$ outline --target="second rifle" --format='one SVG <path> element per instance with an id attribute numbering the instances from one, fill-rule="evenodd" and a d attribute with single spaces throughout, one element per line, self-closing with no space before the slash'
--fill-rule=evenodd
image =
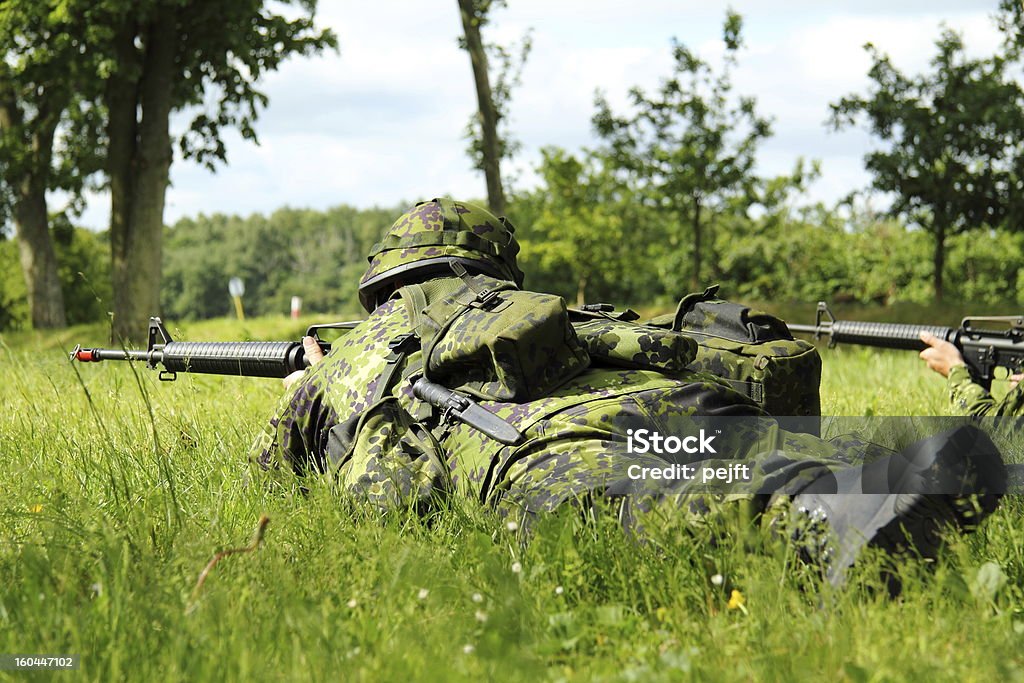
<path id="1" fill-rule="evenodd" d="M 1010 373 L 1024 372 L 1024 316 L 966 317 L 958 328 L 940 326 L 837 320 L 825 302 L 819 302 L 814 325 L 789 324 L 791 332 L 811 334 L 817 339 L 828 337 L 830 347 L 838 343 L 845 343 L 876 347 L 920 351 L 928 346 L 919 338 L 922 332 L 930 333 L 939 339 L 954 344 L 960 351 L 973 378 L 986 389 L 990 388 L 996 368 L 1004 368 Z"/>

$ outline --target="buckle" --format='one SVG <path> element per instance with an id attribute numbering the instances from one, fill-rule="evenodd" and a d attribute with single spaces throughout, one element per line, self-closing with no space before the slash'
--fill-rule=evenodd
<path id="1" fill-rule="evenodd" d="M 405 346 L 407 346 L 410 340 L 416 337 L 416 333 L 406 333 L 391 340 L 388 345 L 389 350 L 393 352 L 399 352 L 403 350 Z"/>
<path id="2" fill-rule="evenodd" d="M 405 333 L 391 340 L 388 344 L 390 353 L 386 360 L 390 365 L 399 362 L 411 349 L 412 343 L 418 339 L 416 333 Z"/>

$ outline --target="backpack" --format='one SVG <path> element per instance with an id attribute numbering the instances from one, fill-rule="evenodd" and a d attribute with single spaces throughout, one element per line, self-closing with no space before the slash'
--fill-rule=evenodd
<path id="1" fill-rule="evenodd" d="M 487 400 L 520 403 L 542 398 L 586 369 L 591 361 L 569 321 L 566 305 L 561 297 L 519 289 L 514 283 L 481 275 L 469 276 L 460 264 L 452 266 L 459 277 L 435 279 L 422 284 L 405 286 L 398 291 L 410 314 L 422 351 L 422 375 L 430 381 Z"/>
<path id="2" fill-rule="evenodd" d="M 706 372 L 723 379 L 736 390 L 752 399 L 772 416 L 820 416 L 820 385 L 822 362 L 816 347 L 809 342 L 794 339 L 784 321 L 759 310 L 717 298 L 719 286 L 714 284 L 703 292 L 690 294 L 682 298 L 675 313 L 657 317 L 647 321 L 648 325 L 683 333 L 697 342 L 696 358 L 687 369 Z"/>
<path id="3" fill-rule="evenodd" d="M 613 312 L 613 307 L 606 304 L 591 304 L 579 309 L 569 309 L 569 315 L 578 338 L 586 349 L 593 363 L 618 368 L 653 370 L 669 375 L 681 373 L 696 359 L 698 351 L 695 340 L 684 334 L 673 330 L 635 322 L 640 317 L 632 310 Z"/>
<path id="4" fill-rule="evenodd" d="M 398 379 L 422 376 L 443 393 L 461 392 L 485 400 L 522 403 L 544 397 L 588 368 L 590 359 L 571 326 L 564 300 L 556 296 L 520 290 L 514 283 L 481 275 L 470 276 L 460 264 L 453 265 L 456 276 L 401 287 L 393 296 L 402 299 L 414 329 L 389 340 L 385 369 L 377 379 L 367 407 L 330 428 L 326 448 L 328 462 L 336 469 L 349 462 L 350 479 L 341 482 L 351 491 L 386 508 L 400 502 L 428 503 L 431 496 L 449 491 L 453 487 L 447 455 L 426 421 L 437 404 L 411 390 L 423 403 L 411 407 L 391 391 Z M 492 424 L 503 423 L 515 434 L 519 434 L 513 425 L 478 405 Z M 461 419 L 486 435 L 501 440 L 468 419 Z"/>

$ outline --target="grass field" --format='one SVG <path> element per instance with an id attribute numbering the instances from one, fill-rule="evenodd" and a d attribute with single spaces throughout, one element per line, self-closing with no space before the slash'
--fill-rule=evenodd
<path id="1" fill-rule="evenodd" d="M 708 530 L 666 529 L 642 544 L 627 538 L 607 519 L 584 527 L 573 515 L 553 515 L 524 546 L 514 531 L 472 504 L 458 504 L 427 520 L 398 512 L 382 519 L 346 504 L 325 481 L 310 481 L 308 495 L 266 487 L 246 462 L 247 450 L 281 392 L 278 381 L 182 375 L 176 383 L 159 383 L 155 373 L 111 363 L 73 367 L 61 352 L 77 342 L 103 344 L 102 329 L 82 327 L 49 338 L 28 333 L 3 338 L 0 358 L 0 653 L 80 654 L 81 670 L 54 674 L 0 671 L 0 680 L 463 680 L 671 681 L 682 680 L 992 681 L 1024 679 L 1024 504 L 1008 499 L 977 535 L 951 539 L 948 551 L 933 567 L 911 560 L 901 568 L 905 593 L 893 602 L 874 589 L 872 560 L 847 591 L 822 591 L 785 545 L 735 525 L 727 541 L 713 541 Z M 946 411 L 943 384 L 911 355 L 847 348 L 825 351 L 824 411 L 842 415 L 942 414 Z M 187 325 L 181 335 L 187 339 L 297 338 L 302 326 L 283 320 L 255 320 L 243 325 L 225 320 Z M 217 550 L 248 544 L 261 514 L 271 519 L 261 546 L 254 552 L 224 558 L 194 595 L 197 577 Z"/>

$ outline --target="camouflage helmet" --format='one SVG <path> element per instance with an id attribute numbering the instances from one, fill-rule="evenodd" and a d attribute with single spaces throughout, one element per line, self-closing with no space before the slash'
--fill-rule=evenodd
<path id="1" fill-rule="evenodd" d="M 514 226 L 503 217 L 499 218 L 479 206 L 446 198 L 436 198 L 418 204 L 394 223 L 381 241 L 373 247 L 368 257 L 370 265 L 361 278 L 358 289 L 360 302 L 366 310 L 372 312 L 378 303 L 377 294 L 398 282 L 421 282 L 436 276 L 451 273 L 451 263 L 460 263 L 471 271 L 480 272 L 522 285 L 523 275 L 515 263 L 519 247 L 514 235 Z"/>

